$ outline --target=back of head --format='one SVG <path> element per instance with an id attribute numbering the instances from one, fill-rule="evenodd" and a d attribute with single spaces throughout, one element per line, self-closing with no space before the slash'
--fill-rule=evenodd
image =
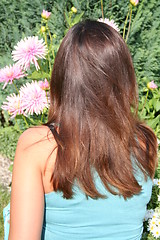
<path id="1" fill-rule="evenodd" d="M 59 110 L 60 105 L 61 110 L 65 108 L 68 111 L 73 111 L 74 115 L 78 113 L 81 117 L 82 112 L 87 111 L 95 117 L 104 117 L 104 110 L 106 116 L 106 109 L 110 117 L 117 115 L 119 119 L 124 115 L 123 111 L 130 113 L 130 106 L 136 102 L 136 83 L 134 71 L 130 54 L 126 45 L 120 35 L 111 27 L 106 24 L 94 21 L 88 21 L 76 25 L 71 29 L 70 29 L 63 41 L 58 52 L 54 66 L 51 84 L 51 96 L 53 94 L 54 104 L 57 104 L 58 108 L 51 107 L 51 111 Z"/>
<path id="2" fill-rule="evenodd" d="M 130 156 L 132 151 L 138 160 L 139 166 L 143 169 L 148 171 L 150 175 L 153 175 L 154 169 L 153 165 L 148 169 L 144 163 L 145 150 L 137 151 L 137 141 L 135 136 L 143 135 L 143 131 L 141 125 L 133 114 L 135 106 L 137 108 L 137 89 L 134 69 L 129 51 L 125 43 L 119 33 L 107 24 L 95 21 L 88 20 L 72 27 L 63 40 L 56 57 L 53 70 L 51 82 L 51 105 L 49 115 L 49 123 L 59 123 L 59 134 L 55 135 L 58 145 L 58 150 L 57 159 L 53 176 L 54 189 L 63 191 L 65 197 L 69 199 L 72 195 L 72 186 L 75 179 L 86 194 L 92 197 L 103 197 L 97 190 L 94 184 L 94 170 L 96 170 L 105 186 L 110 192 L 115 193 L 109 186 L 112 185 L 118 189 L 118 193 L 125 197 L 129 197 L 140 191 L 140 187 L 135 178 Z M 155 149 L 153 149 L 154 155 L 152 159 L 155 159 Z M 150 138 L 155 139 L 153 132 Z"/>

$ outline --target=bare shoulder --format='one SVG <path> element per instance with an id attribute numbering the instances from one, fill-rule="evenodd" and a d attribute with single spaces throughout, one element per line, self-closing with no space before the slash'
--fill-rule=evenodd
<path id="1" fill-rule="evenodd" d="M 30 161 L 34 162 L 39 165 L 42 170 L 44 169 L 47 158 L 51 155 L 56 147 L 56 142 L 53 135 L 47 126 L 36 126 L 38 127 L 34 127 L 30 128 L 23 132 L 18 141 L 17 148 L 16 152 L 17 151 L 22 153 L 21 154 L 25 155 L 27 160 Z"/>
<path id="2" fill-rule="evenodd" d="M 47 126 L 35 126 L 37 127 L 32 127 L 24 131 L 21 135 L 18 142 L 20 144 L 24 143 L 22 144 L 25 146 L 38 142 L 36 143 L 40 143 L 43 140 L 47 140 L 48 142 L 52 142 L 53 144 L 54 140 L 54 139 L 53 135 Z"/>

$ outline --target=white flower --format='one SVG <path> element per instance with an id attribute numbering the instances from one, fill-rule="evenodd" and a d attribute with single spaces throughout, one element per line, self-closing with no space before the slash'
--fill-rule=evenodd
<path id="1" fill-rule="evenodd" d="M 154 186 L 158 186 L 159 179 L 153 179 L 153 184 Z"/>
<path id="2" fill-rule="evenodd" d="M 152 232 L 153 236 L 157 239 L 159 236 L 160 238 L 160 227 L 155 227 Z"/>
<path id="3" fill-rule="evenodd" d="M 149 230 L 156 239 L 159 237 L 160 237 L 160 213 L 156 212 L 155 212 L 152 218 L 152 219 L 149 220 L 148 230 Z"/>
<path id="4" fill-rule="evenodd" d="M 148 211 L 147 209 L 144 219 L 144 221 L 148 221 L 147 220 L 152 218 L 154 214 L 154 210 L 153 209 L 149 209 Z"/>
<path id="5" fill-rule="evenodd" d="M 118 32 L 120 31 L 117 24 L 115 23 L 113 19 L 111 20 L 110 20 L 106 18 L 105 19 L 101 18 L 97 20 L 100 22 L 101 22 L 105 23 L 113 28 Z"/>

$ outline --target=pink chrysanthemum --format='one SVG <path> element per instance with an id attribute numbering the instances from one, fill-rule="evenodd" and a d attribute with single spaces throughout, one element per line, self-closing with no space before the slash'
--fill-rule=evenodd
<path id="1" fill-rule="evenodd" d="M 14 93 L 12 94 L 8 96 L 7 96 L 6 100 L 8 101 L 4 102 L 3 103 L 3 104 L 1 108 L 4 110 L 8 111 L 11 116 L 11 118 L 14 118 L 17 114 L 21 115 L 19 114 L 24 114 L 23 110 L 22 103 L 20 95 L 17 95 Z"/>
<path id="2" fill-rule="evenodd" d="M 48 108 L 48 103 L 45 91 L 41 89 L 37 81 L 32 81 L 32 83 L 27 83 L 20 88 L 20 94 L 23 104 L 23 106 L 25 114 L 33 115 L 34 113 L 37 115 L 41 114 L 44 108 Z"/>
<path id="3" fill-rule="evenodd" d="M 52 13 L 45 10 L 44 9 L 41 15 L 43 19 L 44 18 L 46 20 L 48 20 L 51 14 Z"/>
<path id="4" fill-rule="evenodd" d="M 97 20 L 100 22 L 101 22 L 105 23 L 113 28 L 118 32 L 120 31 L 117 24 L 115 23 L 113 19 L 111 20 L 110 20 L 106 18 L 105 19 L 101 18 Z"/>
<path id="5" fill-rule="evenodd" d="M 39 66 L 37 60 L 39 59 L 43 59 L 47 53 L 47 48 L 42 38 L 40 41 L 37 36 L 33 36 L 33 37 L 24 38 L 24 41 L 23 39 L 20 41 L 18 43 L 14 48 L 16 50 L 12 51 L 12 56 L 14 61 L 17 61 L 17 64 L 23 67 L 25 68 L 23 69 L 28 69 L 30 65 L 30 64 L 34 64 L 37 71 L 39 68 Z"/>
<path id="6" fill-rule="evenodd" d="M 7 66 L 1 69 L 0 72 L 0 82 L 4 82 L 5 83 L 3 87 L 3 90 L 9 82 L 11 85 L 14 79 L 18 79 L 24 77 L 26 75 L 23 71 L 21 67 L 16 64 L 13 64 L 13 66 L 9 65 L 11 66 Z"/>

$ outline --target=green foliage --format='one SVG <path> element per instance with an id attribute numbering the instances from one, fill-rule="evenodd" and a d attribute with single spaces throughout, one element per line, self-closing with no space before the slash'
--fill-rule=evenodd
<path id="1" fill-rule="evenodd" d="M 47 73 L 42 71 L 37 71 L 39 72 L 35 71 L 30 75 L 26 77 L 34 80 L 47 78 L 48 80 L 50 77 L 51 76 Z"/>
<path id="2" fill-rule="evenodd" d="M 2 128 L 1 126 L 0 131 L 0 151 L 1 155 L 2 155 L 12 160 L 14 159 L 16 147 L 18 139 L 20 135 L 20 132 L 16 131 L 14 127 L 12 126 L 10 127 Z"/>
<path id="3" fill-rule="evenodd" d="M 63 0 L 61 1 L 57 0 L 45 1 L 40 0 L 28 1 L 23 0 L 19 1 L 14 0 L 10 1 L 2 0 L 0 4 L 0 68 L 11 62 L 10 54 L 14 46 L 22 37 L 37 34 L 40 27 L 40 15 L 43 9 L 46 9 L 52 12 L 51 18 L 49 22 L 49 27 L 54 35 L 54 39 L 53 44 L 56 52 L 59 46 L 59 43 L 63 37 L 68 27 L 67 13 L 69 13 L 73 5 L 79 11 L 74 15 L 76 22 L 81 19 L 88 19 L 86 18 L 97 19 L 102 17 L 101 5 L 101 1 L 93 0 L 79 0 L 81 1 L 73 0 L 67 1 Z M 133 7 L 133 9 L 131 29 L 128 42 L 131 51 L 136 72 L 140 86 L 144 86 L 142 78 L 147 77 L 150 82 L 153 78 L 158 83 L 159 75 L 160 47 L 160 23 L 159 19 L 160 5 L 159 1 L 153 0 L 141 0 L 137 7 Z M 122 34 L 127 13 L 129 9 L 129 1 L 107 0 L 103 2 L 103 9 L 104 17 L 112 19 L 113 18 L 118 24 Z"/>
<path id="4" fill-rule="evenodd" d="M 66 10 L 65 14 L 65 18 L 68 26 L 68 30 L 70 28 L 79 22 L 80 22 L 81 19 L 84 13 L 84 12 L 81 13 L 76 15 L 77 16 L 72 16 L 75 15 L 74 12 L 72 11 L 67 12 Z"/>
<path id="5" fill-rule="evenodd" d="M 25 36 L 29 36 L 37 34 L 40 22 L 40 16 L 43 9 L 48 8 L 49 11 L 54 1 L 52 0 L 48 1 L 38 0 L 31 1 L 31 0 L 27 1 L 23 0 L 19 1 L 15 0 L 1 0 L 0 3 L 0 37 L 1 35 L 0 42 L 0 68 L 11 62 L 10 54 L 15 44 Z"/>
<path id="6" fill-rule="evenodd" d="M 144 87 L 142 92 L 141 93 L 141 97 L 139 103 L 139 115 L 141 119 L 146 121 L 149 126 L 154 130 L 158 138 L 160 139 L 160 89 L 150 90 L 148 88 Z"/>
<path id="7" fill-rule="evenodd" d="M 128 45 L 131 51 L 138 81 L 140 87 L 144 87 L 144 83 L 143 79 L 146 78 L 150 81 L 154 79 L 158 84 L 159 78 L 160 46 L 160 23 L 159 19 L 160 5 L 159 1 L 153 0 L 141 0 L 137 6 L 138 7 L 133 7 L 131 29 L 129 35 L 128 41 Z M 59 6 L 59 1 L 55 0 L 52 10 L 53 14 L 56 12 L 54 19 L 54 29 L 60 32 L 59 28 L 61 28 L 61 34 L 55 34 L 62 37 L 65 30 L 65 25 L 67 24 L 67 20 L 65 19 L 64 12 L 70 10 L 72 6 L 76 7 L 79 13 L 84 12 L 82 19 L 86 19 L 89 18 L 97 20 L 97 19 L 102 17 L 101 5 L 101 1 L 91 0 L 83 0 L 61 1 L 61 6 Z M 121 34 L 123 34 L 123 30 L 124 24 L 127 14 L 129 10 L 129 1 L 111 0 L 103 1 L 103 9 L 104 17 L 115 20 L 115 21 L 119 26 Z M 59 16 L 57 20 L 56 17 L 59 10 Z M 126 32 L 128 30 L 128 19 Z"/>
<path id="8" fill-rule="evenodd" d="M 159 39 L 160 31 L 160 23 L 159 19 L 160 5 L 160 1 L 148 0 L 143 0 L 138 6 L 136 15 L 132 22 L 130 38 L 128 43 L 130 47 L 133 56 L 133 60 L 140 87 L 144 85 L 144 78 L 148 78 L 148 81 L 155 80 L 158 84 L 159 80 L 160 70 L 159 66 L 160 58 L 160 37 Z"/>

